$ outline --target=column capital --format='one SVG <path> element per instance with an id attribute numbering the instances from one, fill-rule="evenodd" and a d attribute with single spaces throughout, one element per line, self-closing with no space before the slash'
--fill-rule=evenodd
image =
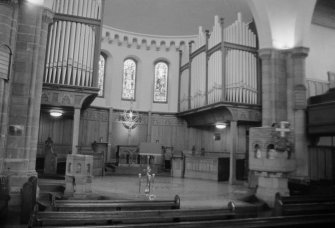
<path id="1" fill-rule="evenodd" d="M 291 49 L 293 51 L 291 51 L 293 59 L 294 58 L 298 58 L 300 57 L 305 58 L 307 57 L 309 52 L 309 48 L 305 47 L 298 47 Z"/>
<path id="2" fill-rule="evenodd" d="M 48 24 L 52 23 L 54 15 L 54 14 L 52 10 L 48 8 L 44 8 L 42 14 L 42 22 Z"/>
<path id="3" fill-rule="evenodd" d="M 263 60 L 264 60 L 272 58 L 277 58 L 281 55 L 285 54 L 286 50 L 282 50 L 271 48 L 262 48 L 264 49 L 259 49 L 258 52 L 259 57 Z"/>
<path id="4" fill-rule="evenodd" d="M 267 59 L 274 58 L 278 57 L 280 55 L 291 54 L 293 58 L 306 57 L 308 57 L 307 56 L 309 52 L 309 48 L 305 47 L 294 47 L 296 48 L 288 49 L 283 49 L 267 48 L 259 49 L 258 52 L 259 57 L 263 60 Z"/>

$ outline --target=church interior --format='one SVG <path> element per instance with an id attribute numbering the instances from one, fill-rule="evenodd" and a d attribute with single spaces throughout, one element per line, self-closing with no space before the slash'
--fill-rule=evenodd
<path id="1" fill-rule="evenodd" d="M 329 0 L 72 0 L 0 0 L 0 227 L 233 227 L 305 227 L 335 223 L 335 1 Z"/>

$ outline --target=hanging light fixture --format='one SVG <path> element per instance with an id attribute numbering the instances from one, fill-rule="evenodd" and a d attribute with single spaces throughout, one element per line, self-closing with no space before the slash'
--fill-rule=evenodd
<path id="1" fill-rule="evenodd" d="M 136 128 L 136 127 L 140 121 L 140 114 L 132 109 L 132 104 L 131 107 L 129 110 L 124 110 L 124 112 L 120 115 L 123 126 L 128 129 L 132 129 Z"/>
<path id="2" fill-rule="evenodd" d="M 49 116 L 56 117 L 57 118 L 62 116 L 63 115 L 63 111 L 59 110 L 50 110 L 49 114 L 51 115 Z"/>
<path id="3" fill-rule="evenodd" d="M 227 125 L 228 124 L 221 122 L 219 122 L 215 124 L 215 127 L 218 129 L 225 129 Z"/>

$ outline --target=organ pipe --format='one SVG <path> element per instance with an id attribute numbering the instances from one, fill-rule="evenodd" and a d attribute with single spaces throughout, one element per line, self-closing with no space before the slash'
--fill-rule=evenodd
<path id="1" fill-rule="evenodd" d="M 252 104 L 257 104 L 258 95 L 257 86 L 259 82 L 257 68 L 258 60 L 256 56 L 256 51 L 245 50 L 245 46 L 253 48 L 257 47 L 255 34 L 250 30 L 248 24 L 243 22 L 241 14 L 238 14 L 237 20 L 231 25 L 224 29 L 223 23 L 223 19 L 219 20 L 217 16 L 214 19 L 214 25 L 212 31 L 207 39 L 207 47 L 205 53 L 199 53 L 191 59 L 192 54 L 204 45 L 204 34 L 200 26 L 198 36 L 193 46 L 194 52 L 189 47 L 189 54 L 182 50 L 181 59 L 183 64 L 187 63 L 187 58 L 189 62 L 189 88 L 185 85 L 181 85 L 180 100 L 181 111 L 187 109 L 187 105 L 183 107 L 183 94 L 189 94 L 189 104 L 188 109 L 198 107 L 204 105 L 206 100 L 209 104 L 222 101 L 234 102 Z M 210 49 L 221 43 L 221 48 L 214 51 Z M 226 41 L 228 45 L 235 44 L 238 46 L 226 46 Z M 209 57 L 207 51 L 212 51 Z M 180 74 L 185 75 L 186 70 Z M 244 45 L 240 49 L 238 45 Z M 182 77 L 181 83 L 185 82 Z"/>
<path id="2" fill-rule="evenodd" d="M 44 82 L 68 85 L 81 86 L 93 86 L 93 64 L 95 64 L 93 55 L 95 54 L 96 45 L 95 38 L 99 29 L 95 21 L 90 24 L 89 20 L 72 19 L 62 19 L 57 16 L 62 14 L 77 16 L 92 19 L 100 19 L 101 9 L 101 0 L 54 0 L 53 10 L 56 12 L 54 22 L 50 28 L 46 59 L 46 66 L 44 78 Z"/>

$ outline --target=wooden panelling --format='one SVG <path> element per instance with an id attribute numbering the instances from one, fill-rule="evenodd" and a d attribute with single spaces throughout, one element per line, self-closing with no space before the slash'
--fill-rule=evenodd
<path id="1" fill-rule="evenodd" d="M 89 108 L 82 112 L 81 117 L 80 128 L 79 141 L 79 145 L 84 146 L 91 146 L 91 145 L 94 141 L 101 142 L 99 141 L 106 142 L 107 142 L 108 130 L 108 122 L 109 110 L 103 109 L 102 109 Z"/>
<path id="2" fill-rule="evenodd" d="M 73 121 L 72 116 L 66 116 L 59 118 L 54 118 L 50 117 L 48 113 L 41 112 L 38 142 L 38 152 L 39 156 L 43 156 L 43 147 L 44 143 L 49 136 L 53 140 L 55 147 L 55 151 L 57 147 L 59 149 L 55 152 L 65 154 L 71 152 Z M 80 131 L 79 138 L 79 145 L 84 146 L 91 147 L 91 144 L 95 141 L 100 141 L 100 139 L 105 142 L 107 141 L 108 127 L 108 119 L 109 111 L 105 109 L 99 109 L 89 108 L 81 113 Z"/>
<path id="3" fill-rule="evenodd" d="M 47 139 L 49 136 L 53 140 L 54 144 L 67 145 L 71 145 L 72 141 L 72 130 L 73 120 L 67 117 L 61 118 L 53 118 L 47 113 L 41 113 L 40 118 L 39 132 L 38 143 L 40 143 L 44 144 L 44 143 Z"/>
<path id="4" fill-rule="evenodd" d="M 91 149 L 91 146 L 94 141 L 101 142 L 99 141 L 108 142 L 107 139 L 110 138 L 111 148 L 107 159 L 115 158 L 116 149 L 117 145 L 138 145 L 142 142 L 157 142 L 163 146 L 174 147 L 173 151 L 191 150 L 194 145 L 199 154 L 202 147 L 207 153 L 213 153 L 221 156 L 228 157 L 231 146 L 230 127 L 219 131 L 213 127 L 206 127 L 196 128 L 188 127 L 185 121 L 171 114 L 152 114 L 150 119 L 147 113 L 141 113 L 141 120 L 137 127 L 130 131 L 124 127 L 120 118 L 121 111 L 115 110 L 111 116 L 108 109 L 89 108 L 81 113 L 79 144 L 80 148 L 86 148 Z M 57 147 L 65 153 L 69 153 L 71 150 L 73 120 L 69 117 L 54 119 L 50 117 L 47 113 L 42 113 L 40 122 L 39 143 L 38 151 L 40 156 L 43 156 L 44 143 L 48 137 L 51 137 Z M 245 158 L 247 146 L 246 131 L 248 127 L 243 125 L 238 125 L 238 153 L 237 158 Z M 148 121 L 151 121 L 151 132 L 148 132 Z M 111 124 L 111 135 L 108 135 L 108 129 Z M 220 136 L 216 141 L 213 134 L 217 134 Z M 113 119 L 109 120 L 110 115 Z"/>
<path id="5" fill-rule="evenodd" d="M 335 167 L 334 160 L 334 148 L 328 147 L 309 147 L 310 172 L 310 176 L 311 180 L 317 181 L 320 180 L 333 180 L 334 178 L 334 171 Z"/>

